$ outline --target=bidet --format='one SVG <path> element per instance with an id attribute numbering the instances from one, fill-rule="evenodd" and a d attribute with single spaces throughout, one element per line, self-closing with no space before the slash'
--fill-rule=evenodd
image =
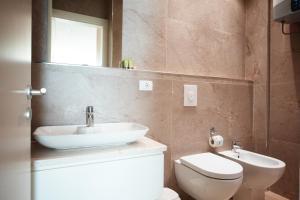
<path id="1" fill-rule="evenodd" d="M 242 186 L 236 196 L 239 197 L 236 199 L 255 200 L 264 200 L 264 191 L 269 187 L 279 180 L 283 174 L 285 169 L 285 163 L 280 160 L 253 152 L 240 149 L 235 149 L 235 151 L 231 150 L 219 152 L 219 154 L 225 157 L 237 162 L 243 166 L 244 172 L 244 177 Z"/>

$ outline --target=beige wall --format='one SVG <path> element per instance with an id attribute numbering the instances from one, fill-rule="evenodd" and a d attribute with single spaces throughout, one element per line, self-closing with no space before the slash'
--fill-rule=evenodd
<path id="1" fill-rule="evenodd" d="M 187 0 L 123 0 L 123 18 L 122 41 L 115 39 L 114 44 L 113 66 L 116 67 L 121 59 L 119 58 L 132 58 L 138 69 L 154 71 L 170 72 L 184 74 L 198 75 L 244 79 L 245 75 L 244 49 L 245 35 L 245 6 L 243 0 L 222 1 L 214 0 Z M 47 13 L 47 4 L 43 1 L 33 1 L 33 61 L 38 62 L 48 61 L 47 35 L 47 20 L 44 14 Z M 104 15 L 95 0 L 84 1 L 83 6 L 79 7 L 77 1 L 72 3 L 64 0 L 53 0 L 53 7 L 57 9 L 62 9 L 98 17 Z M 115 7 L 122 4 L 122 1 L 114 1 Z M 117 51 L 118 46 L 123 52 Z M 116 30 L 113 31 L 119 35 Z"/>
<path id="2" fill-rule="evenodd" d="M 288 197 L 293 200 L 299 200 L 299 169 L 300 147 L 300 51 L 300 34 L 286 35 L 281 34 L 281 24 L 273 22 L 271 28 L 271 74 L 270 81 L 271 85 L 270 96 L 270 154 L 285 161 L 287 165 L 286 171 L 283 178 L 271 188 L 276 192 Z M 292 27 L 286 26 L 286 31 L 300 31 L 300 24 L 294 24 Z"/>
<path id="3" fill-rule="evenodd" d="M 33 131 L 38 126 L 48 125 L 85 124 L 85 106 L 94 105 L 96 113 L 95 119 L 96 123 L 107 122 L 132 121 L 144 124 L 150 127 L 149 136 L 156 140 L 168 145 L 165 161 L 165 181 L 168 186 L 177 189 L 173 169 L 173 160 L 180 156 L 195 153 L 210 151 L 208 144 L 208 135 L 210 127 L 215 127 L 225 138 L 225 148 L 229 150 L 232 139 L 240 140 L 244 148 L 253 150 L 252 135 L 252 83 L 248 81 L 205 77 L 198 77 L 134 71 L 128 71 L 119 69 L 95 68 L 42 64 L 33 64 L 32 68 L 34 76 L 32 83 L 34 88 L 47 87 L 48 94 L 42 98 L 36 98 L 32 100 L 33 115 L 32 126 Z M 191 108 L 183 107 L 183 84 L 198 84 L 198 106 Z M 138 83 L 140 79 L 152 80 L 154 84 L 154 89 L 151 93 L 138 91 Z"/>
<path id="4" fill-rule="evenodd" d="M 267 141 L 268 123 L 268 107 L 269 90 L 268 92 L 269 84 L 269 76 L 268 78 L 269 70 L 269 26 L 269 0 L 250 0 L 246 2 L 246 20 L 245 43 L 245 78 L 254 81 L 253 100 L 253 116 L 254 114 L 253 123 L 253 132 L 255 143 L 255 150 L 260 153 L 267 154 L 267 146 L 266 139 Z"/>
<path id="5" fill-rule="evenodd" d="M 124 0 L 123 29 L 123 58 L 129 57 L 133 59 L 138 69 L 171 72 L 186 74 L 211 76 L 237 78 L 244 78 L 244 61 L 245 17 L 245 6 L 243 0 L 221 1 L 217 0 Z"/>

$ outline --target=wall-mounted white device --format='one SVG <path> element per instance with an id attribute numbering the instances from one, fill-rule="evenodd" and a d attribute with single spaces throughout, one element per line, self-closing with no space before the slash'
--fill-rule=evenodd
<path id="1" fill-rule="evenodd" d="M 300 21 L 300 0 L 273 0 L 273 19 L 276 21 L 287 23 L 289 24 L 293 23 L 298 22 Z"/>
<path id="2" fill-rule="evenodd" d="M 139 90 L 142 91 L 152 91 L 153 89 L 153 82 L 149 80 L 139 80 Z"/>
<path id="3" fill-rule="evenodd" d="M 193 106 L 197 106 L 197 85 L 184 85 L 184 106 L 192 107 Z"/>

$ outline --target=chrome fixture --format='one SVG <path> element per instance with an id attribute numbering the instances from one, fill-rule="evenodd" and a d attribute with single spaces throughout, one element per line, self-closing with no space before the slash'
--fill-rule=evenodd
<path id="1" fill-rule="evenodd" d="M 216 133 L 216 131 L 214 127 L 213 126 L 210 130 L 210 137 L 214 136 Z"/>
<path id="2" fill-rule="evenodd" d="M 42 96 L 46 94 L 47 92 L 46 88 L 42 88 L 39 90 L 33 90 L 31 86 L 28 86 L 25 90 L 25 92 L 27 96 L 27 97 L 29 100 L 32 99 L 32 96 Z"/>
<path id="3" fill-rule="evenodd" d="M 232 151 L 236 154 L 237 154 L 238 159 L 240 157 L 240 153 L 239 150 L 242 149 L 240 145 L 238 144 L 241 142 L 233 140 L 232 143 Z"/>
<path id="4" fill-rule="evenodd" d="M 94 125 L 94 110 L 93 106 L 87 106 L 86 109 L 86 123 L 87 127 L 93 127 Z"/>

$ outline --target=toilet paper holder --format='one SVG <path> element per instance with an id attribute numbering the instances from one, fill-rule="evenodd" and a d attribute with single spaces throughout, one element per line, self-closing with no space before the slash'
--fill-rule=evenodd
<path id="1" fill-rule="evenodd" d="M 216 132 L 216 130 L 213 126 L 210 130 L 209 135 L 209 145 L 214 148 L 223 146 L 223 142 L 224 140 L 222 136 L 221 135 L 217 135 Z"/>

